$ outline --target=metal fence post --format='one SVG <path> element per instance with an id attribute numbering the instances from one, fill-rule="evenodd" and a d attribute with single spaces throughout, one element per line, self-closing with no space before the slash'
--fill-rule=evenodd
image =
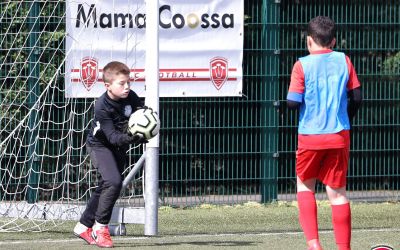
<path id="1" fill-rule="evenodd" d="M 262 133 L 262 138 L 263 148 L 261 185 L 260 190 L 262 203 L 269 202 L 277 199 L 277 167 L 278 163 L 277 158 L 279 155 L 277 151 L 278 147 L 277 141 L 278 133 L 278 119 L 277 104 L 279 104 L 278 99 L 278 93 L 277 88 L 279 83 L 278 74 L 279 57 L 278 40 L 279 37 L 277 25 L 273 26 L 268 24 L 277 24 L 279 21 L 279 2 L 272 0 L 264 0 L 262 7 L 262 20 L 263 25 L 262 32 L 262 40 L 265 46 L 266 54 L 261 61 L 263 62 L 262 67 L 265 77 L 264 82 L 264 88 L 262 95 L 262 99 L 263 101 L 261 106 L 263 126 L 265 128 Z"/>
<path id="2" fill-rule="evenodd" d="M 28 60 L 28 71 L 29 73 L 27 86 L 29 91 L 28 98 L 28 107 L 33 110 L 40 94 L 39 84 L 40 70 L 38 61 L 39 61 L 38 41 L 40 29 L 40 20 L 39 22 L 40 7 L 38 1 L 34 1 L 29 8 L 28 23 L 28 46 L 27 51 L 29 55 Z M 38 111 L 32 110 L 28 121 L 28 125 L 31 133 L 28 140 L 29 146 L 26 156 L 29 160 L 27 165 L 29 173 L 29 178 L 28 183 L 29 187 L 27 191 L 27 195 L 28 203 L 35 203 L 37 200 L 37 190 L 39 183 L 39 166 L 36 154 L 36 146 L 37 142 L 36 139 L 38 135 L 38 128 L 36 128 Z"/>

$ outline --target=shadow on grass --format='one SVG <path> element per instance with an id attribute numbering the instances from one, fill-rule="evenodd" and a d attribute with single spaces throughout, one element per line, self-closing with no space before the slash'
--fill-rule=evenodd
<path id="1" fill-rule="evenodd" d="M 119 242 L 113 246 L 116 248 L 132 248 L 155 247 L 170 247 L 183 246 L 188 245 L 189 248 L 191 246 L 190 245 L 194 246 L 198 246 L 221 247 L 247 247 L 256 246 L 260 244 L 262 244 L 262 242 L 249 241 L 220 241 L 216 240 L 218 241 L 193 241 L 179 242 L 145 243 L 131 242 L 133 243 L 123 243 Z"/>

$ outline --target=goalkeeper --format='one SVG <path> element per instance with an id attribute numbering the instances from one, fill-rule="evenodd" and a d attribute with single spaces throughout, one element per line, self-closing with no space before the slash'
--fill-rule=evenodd
<path id="1" fill-rule="evenodd" d="M 319 16 L 309 22 L 307 32 L 307 46 L 310 54 L 299 59 L 293 67 L 287 99 L 289 108 L 300 108 L 300 113 L 298 133 L 298 149 L 296 153 L 297 195 L 299 210 L 299 220 L 305 235 L 309 250 L 318 250 L 322 249 L 319 241 L 317 217 L 317 209 L 315 197 L 315 185 L 317 179 L 326 185 L 326 190 L 331 206 L 333 227 L 338 250 L 349 250 L 351 238 L 351 214 L 349 201 L 346 195 L 346 175 L 348 167 L 350 140 L 350 121 L 357 111 L 361 102 L 361 93 L 360 84 L 350 59 L 345 54 L 331 50 L 336 41 L 335 36 L 336 27 L 334 21 L 327 17 Z"/>
<path id="2" fill-rule="evenodd" d="M 126 132 L 128 120 L 131 114 L 139 108 L 143 107 L 142 103 L 136 93 L 130 89 L 129 77 L 130 71 L 126 65 L 120 62 L 113 61 L 107 64 L 103 70 L 103 79 L 106 87 L 106 91 L 96 102 L 94 110 L 94 118 L 86 141 L 87 149 L 94 167 L 97 168 L 99 174 L 97 187 L 90 198 L 85 210 L 74 229 L 74 235 L 84 240 L 89 244 L 95 244 L 100 247 L 113 247 L 113 243 L 109 231 L 108 226 L 116 200 L 118 199 L 122 186 L 122 172 L 127 162 L 127 151 L 131 143 L 143 143 L 147 142 L 144 138 L 138 135 L 131 135 Z"/>

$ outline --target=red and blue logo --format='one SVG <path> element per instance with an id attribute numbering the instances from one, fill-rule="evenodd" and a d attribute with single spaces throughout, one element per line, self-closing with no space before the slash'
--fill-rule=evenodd
<path id="1" fill-rule="evenodd" d="M 383 245 L 378 245 L 380 246 L 376 246 L 372 248 L 370 249 L 372 250 L 393 250 L 393 248 L 389 246 Z"/>

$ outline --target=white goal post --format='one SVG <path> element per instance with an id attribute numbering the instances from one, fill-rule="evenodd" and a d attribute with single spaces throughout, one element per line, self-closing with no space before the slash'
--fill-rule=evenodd
<path id="1" fill-rule="evenodd" d="M 146 0 L 146 61 L 145 65 L 146 77 L 146 105 L 153 108 L 159 114 L 159 30 L 159 5 L 158 0 Z M 159 134 L 154 138 L 149 140 L 149 142 L 146 147 L 146 156 L 145 181 L 146 185 L 145 194 L 145 226 L 144 230 L 145 235 L 157 235 L 158 231 L 158 205 L 159 183 Z"/>
<path id="2" fill-rule="evenodd" d="M 78 220 L 92 191 L 96 188 L 97 172 L 92 166 L 85 148 L 85 139 L 93 113 L 95 98 L 65 98 L 66 58 L 70 52 L 65 46 L 67 38 L 72 38 L 66 27 L 65 0 L 37 0 L 27 1 L 7 0 L 0 3 L 0 137 L 0 232 L 21 231 L 47 231 L 69 220 Z M 142 147 L 133 147 L 128 151 L 131 156 L 129 166 L 123 174 L 126 178 L 123 184 L 124 188 L 113 212 L 111 224 L 134 223 L 145 224 L 145 235 L 157 235 L 158 205 L 158 149 L 159 141 L 158 136 L 148 142 L 145 154 Z M 152 98 L 146 99 L 146 105 L 150 106 L 158 112 L 158 69 L 156 48 L 158 41 L 149 43 L 152 55 L 147 60 L 153 60 L 152 69 L 146 69 L 148 76 L 147 81 L 153 81 L 148 90 Z M 147 20 L 149 29 L 156 33 L 147 39 L 157 39 L 158 19 L 158 1 L 150 0 L 145 7 L 148 12 Z M 129 42 L 135 46 L 140 43 L 134 35 Z M 144 161 L 146 161 L 146 175 L 143 174 Z M 144 185 L 144 175 L 148 183 Z"/>

